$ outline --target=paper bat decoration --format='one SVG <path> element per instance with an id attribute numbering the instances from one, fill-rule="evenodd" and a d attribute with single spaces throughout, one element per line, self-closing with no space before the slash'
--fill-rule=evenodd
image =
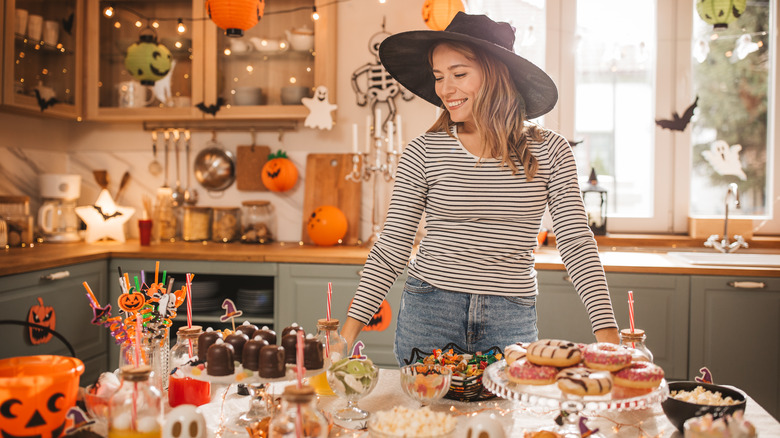
<path id="1" fill-rule="evenodd" d="M 206 106 L 203 102 L 197 104 L 196 107 L 206 114 L 210 114 L 214 116 L 224 104 L 224 98 L 218 98 L 217 102 L 218 103 Z"/>
<path id="2" fill-rule="evenodd" d="M 65 18 L 61 19 L 62 25 L 64 30 L 70 35 L 72 34 L 72 28 L 74 21 L 74 13 L 72 13 L 67 17 L 69 18 Z"/>
<path id="3" fill-rule="evenodd" d="M 122 215 L 122 213 L 118 211 L 115 212 L 109 215 L 103 213 L 101 206 L 93 205 L 93 208 L 99 212 L 105 221 L 113 217 L 117 217 Z"/>
<path id="4" fill-rule="evenodd" d="M 697 95 L 695 100 L 686 110 L 682 117 L 676 112 L 672 113 L 673 120 L 657 120 L 654 122 L 662 128 L 672 130 L 680 131 L 684 131 L 689 123 L 693 115 L 695 107 L 697 107 L 698 97 Z"/>
<path id="5" fill-rule="evenodd" d="M 42 97 L 41 98 L 40 90 L 36 89 L 34 90 L 37 101 L 42 112 L 46 109 L 58 102 L 56 98 L 52 98 L 46 99 Z"/>

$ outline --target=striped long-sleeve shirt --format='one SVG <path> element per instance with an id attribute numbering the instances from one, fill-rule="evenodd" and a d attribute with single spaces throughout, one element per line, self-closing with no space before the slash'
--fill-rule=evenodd
<path id="1" fill-rule="evenodd" d="M 528 182 L 522 168 L 514 175 L 496 159 L 479 159 L 470 153 L 455 139 L 444 133 L 426 133 L 413 140 L 402 154 L 385 223 L 380 238 L 370 251 L 359 286 L 348 315 L 367 324 L 378 308 L 395 280 L 409 263 L 408 275 L 448 291 L 481 294 L 533 297 L 538 293 L 533 252 L 545 207 L 549 206 L 559 252 L 576 290 L 585 305 L 593 330 L 617 327 L 604 274 L 593 235 L 588 226 L 583 206 L 574 157 L 567 141 L 554 132 L 544 130 L 543 141 L 528 143 L 539 164 L 538 173 Z M 418 226 L 424 213 L 426 233 L 413 260 L 409 258 Z"/>

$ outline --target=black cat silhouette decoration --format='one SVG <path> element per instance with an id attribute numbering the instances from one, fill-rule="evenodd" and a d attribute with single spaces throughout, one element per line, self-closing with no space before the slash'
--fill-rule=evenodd
<path id="1" fill-rule="evenodd" d="M 684 116 L 679 116 L 677 112 L 673 112 L 672 116 L 674 120 L 656 120 L 655 123 L 662 128 L 672 130 L 680 131 L 684 131 L 689 123 L 693 115 L 695 107 L 697 107 L 698 97 L 697 95 L 695 100 L 686 110 L 683 115 Z"/>

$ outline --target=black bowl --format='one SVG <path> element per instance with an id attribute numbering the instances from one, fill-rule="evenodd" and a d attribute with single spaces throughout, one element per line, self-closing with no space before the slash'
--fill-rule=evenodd
<path id="1" fill-rule="evenodd" d="M 709 413 L 715 418 L 719 418 L 737 411 L 744 411 L 746 403 L 746 396 L 742 391 L 732 388 L 713 384 L 701 383 L 693 381 L 679 381 L 668 383 L 670 395 L 661 403 L 663 411 L 669 420 L 680 432 L 684 432 L 684 422 L 690 418 L 702 416 Z M 737 404 L 726 406 L 717 406 L 696 404 L 678 400 L 672 397 L 671 392 L 680 390 L 689 391 L 694 390 L 697 386 L 701 386 L 705 389 L 711 392 L 720 392 L 723 398 L 728 397 L 738 401 Z"/>

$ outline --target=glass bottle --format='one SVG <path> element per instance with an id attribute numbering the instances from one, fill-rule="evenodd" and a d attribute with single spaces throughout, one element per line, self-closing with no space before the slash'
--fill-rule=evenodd
<path id="1" fill-rule="evenodd" d="M 621 345 L 622 345 L 637 351 L 642 356 L 651 362 L 653 362 L 653 354 L 647 347 L 645 342 L 646 338 L 645 331 L 641 329 L 634 329 L 634 332 L 630 329 L 622 329 L 620 332 Z"/>
<path id="2" fill-rule="evenodd" d="M 254 243 L 265 244 L 273 241 L 276 233 L 276 228 L 275 219 L 272 213 L 272 207 L 269 201 L 260 200 L 242 202 L 242 212 L 241 217 L 242 231 L 242 235 L 241 239 L 243 243 Z"/>
<path id="3" fill-rule="evenodd" d="M 335 362 L 346 356 L 347 344 L 346 340 L 338 333 L 339 319 L 319 319 L 317 323 L 317 332 L 316 337 L 324 346 L 327 358 L 330 359 L 330 363 Z M 309 383 L 314 387 L 315 391 L 318 395 L 335 395 L 327 381 L 326 371 L 316 375 L 309 379 Z"/>
<path id="4" fill-rule="evenodd" d="M 269 428 L 269 438 L 289 438 L 328 437 L 328 425 L 326 419 L 315 406 L 316 399 L 314 389 L 308 385 L 303 385 L 300 389 L 295 385 L 289 385 L 284 389 L 280 411 L 272 418 Z M 296 432 L 296 427 L 301 427 L 300 433 Z"/>
<path id="5" fill-rule="evenodd" d="M 209 381 L 196 380 L 184 375 L 175 369 L 190 361 L 197 354 L 198 348 L 197 340 L 202 331 L 202 326 L 193 325 L 192 327 L 180 327 L 177 332 L 177 342 L 171 349 L 169 362 L 170 366 L 168 389 L 168 401 L 171 407 L 187 404 L 198 406 L 208 403 L 210 399 L 211 386 Z"/>
<path id="6" fill-rule="evenodd" d="M 161 396 L 158 388 L 154 387 L 149 380 L 151 368 L 144 365 L 139 367 L 129 366 L 122 367 L 120 371 L 121 386 L 113 395 L 109 402 L 109 427 L 108 438 L 161 438 L 162 411 L 161 404 Z"/>

